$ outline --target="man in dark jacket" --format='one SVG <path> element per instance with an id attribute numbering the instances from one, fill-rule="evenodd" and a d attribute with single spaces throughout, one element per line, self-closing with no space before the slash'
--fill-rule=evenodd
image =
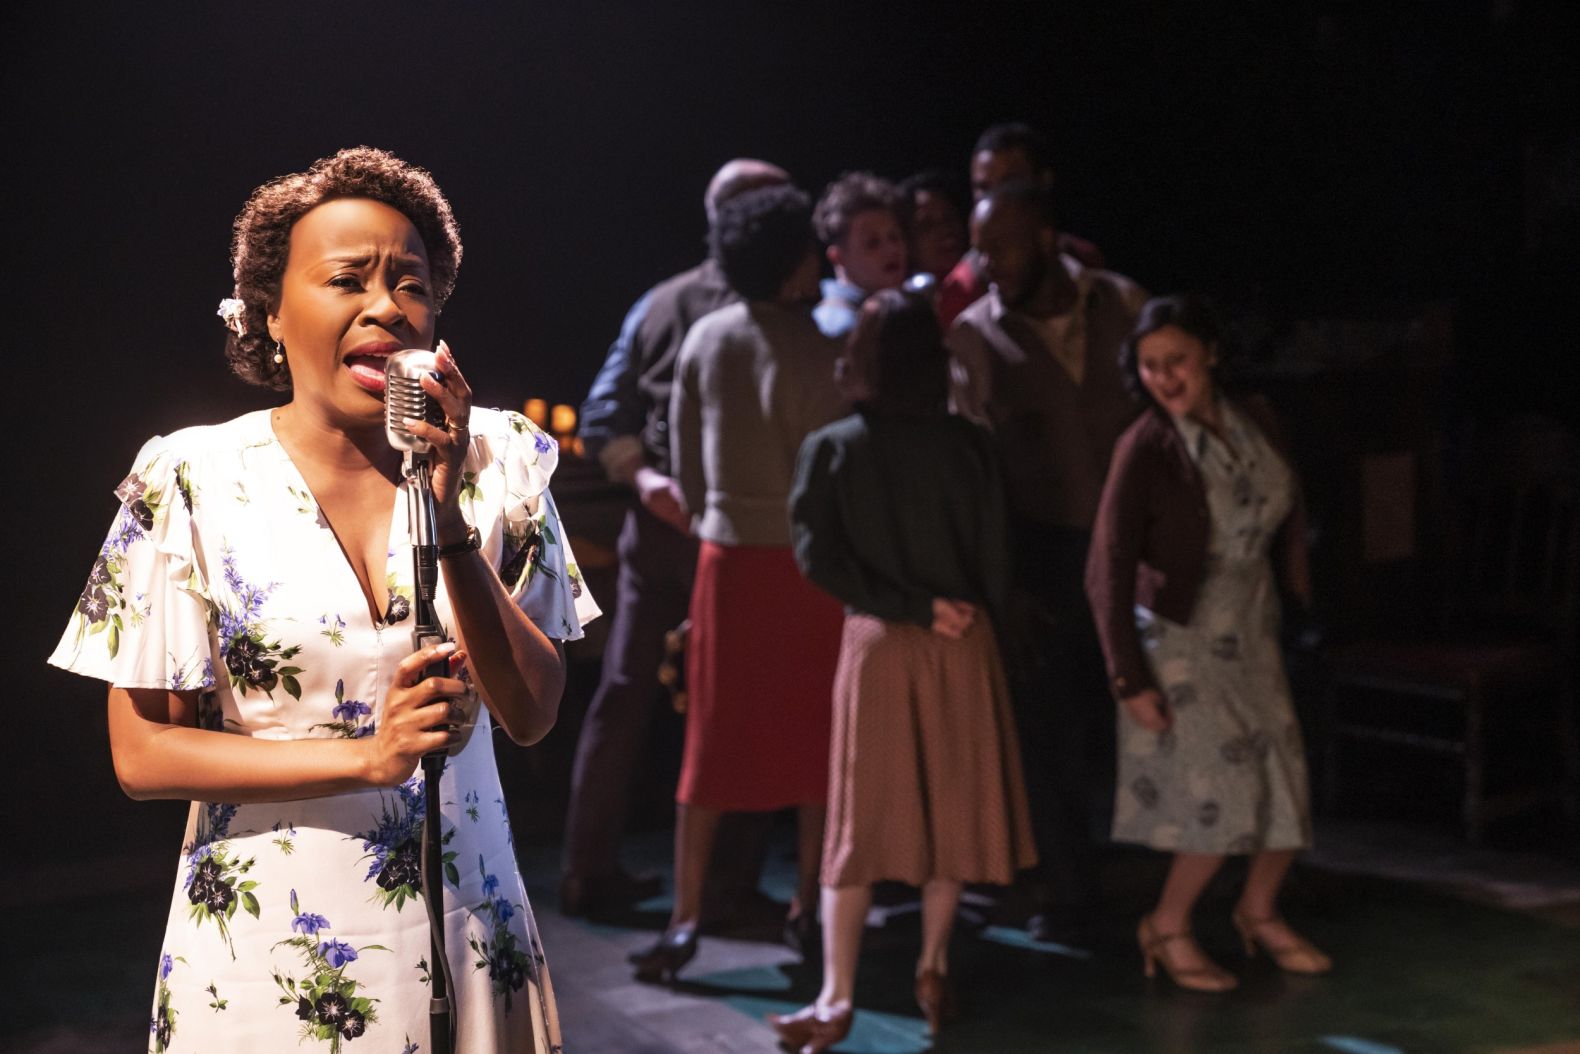
<path id="1" fill-rule="evenodd" d="M 586 713 L 576 752 L 567 819 L 560 906 L 567 915 L 597 915 L 659 892 L 656 879 L 634 879 L 619 866 L 618 851 L 629 807 L 630 794 L 660 694 L 655 675 L 663 656 L 664 634 L 686 618 L 697 549 L 669 462 L 668 414 L 676 358 L 685 335 L 696 320 L 735 299 L 715 261 L 709 260 L 657 284 L 632 305 L 584 402 L 580 433 L 588 453 L 599 460 L 611 480 L 631 486 L 637 499 L 627 513 L 618 543 L 620 566 L 616 602 L 599 685 Z M 790 181 L 783 169 L 763 161 L 737 158 L 725 164 L 710 181 L 703 201 L 711 225 L 721 202 L 750 189 Z"/>

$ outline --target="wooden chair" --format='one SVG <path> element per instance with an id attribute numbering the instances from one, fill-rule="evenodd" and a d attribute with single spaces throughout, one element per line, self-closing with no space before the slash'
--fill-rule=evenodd
<path id="1" fill-rule="evenodd" d="M 1336 647 L 1329 654 L 1326 726 L 1325 799 L 1331 810 L 1346 782 L 1344 764 L 1357 743 L 1439 755 L 1462 765 L 1462 815 L 1469 840 L 1480 842 L 1490 821 L 1557 799 L 1572 825 L 1580 818 L 1580 732 L 1577 728 L 1575 685 L 1577 594 L 1580 590 L 1580 443 L 1552 421 L 1524 420 L 1512 426 L 1471 461 L 1448 540 L 1443 586 L 1444 612 L 1440 632 L 1428 640 L 1362 641 Z"/>

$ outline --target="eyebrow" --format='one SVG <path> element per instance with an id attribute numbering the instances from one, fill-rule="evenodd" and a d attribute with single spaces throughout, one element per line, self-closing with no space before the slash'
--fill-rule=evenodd
<path id="1" fill-rule="evenodd" d="M 360 268 L 368 265 L 373 259 L 373 254 L 354 254 L 326 257 L 324 263 L 342 264 Z M 422 258 L 413 254 L 403 253 L 395 255 L 394 259 L 398 264 L 414 267 L 426 267 Z"/>

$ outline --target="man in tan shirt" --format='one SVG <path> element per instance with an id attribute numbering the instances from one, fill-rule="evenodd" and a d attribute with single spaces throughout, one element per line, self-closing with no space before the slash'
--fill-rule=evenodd
<path id="1" fill-rule="evenodd" d="M 991 285 L 988 293 L 961 312 L 950 334 L 956 411 L 993 430 L 1004 466 L 1014 568 L 1008 655 L 1040 864 L 1031 888 L 1035 908 L 1028 929 L 1037 940 L 1080 944 L 1095 893 L 1093 831 L 1102 814 L 1104 776 L 1112 764 L 1114 717 L 1104 678 L 1104 669 L 1082 583 L 1090 533 L 1114 444 L 1137 413 L 1116 361 L 1120 345 L 1129 334 L 1147 294 L 1130 279 L 1062 255 L 1045 188 L 1031 183 L 1004 184 L 979 202 L 973 214 L 972 243 Z"/>

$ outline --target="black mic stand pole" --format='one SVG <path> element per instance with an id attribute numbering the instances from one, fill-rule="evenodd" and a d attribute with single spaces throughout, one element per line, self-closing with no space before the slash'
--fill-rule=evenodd
<path id="1" fill-rule="evenodd" d="M 447 755 L 441 749 L 422 757 L 425 807 L 422 870 L 423 893 L 430 919 L 432 965 L 430 969 L 430 1048 L 433 1054 L 452 1054 L 454 1017 L 449 980 L 450 971 L 445 949 L 440 781 Z M 441 643 L 445 640 L 435 608 L 438 568 L 435 507 L 431 483 L 431 454 L 405 451 L 403 470 L 407 484 L 409 527 L 413 550 L 415 587 L 413 645 L 415 651 Z M 448 660 L 440 657 L 423 670 L 422 679 L 448 675 Z"/>

